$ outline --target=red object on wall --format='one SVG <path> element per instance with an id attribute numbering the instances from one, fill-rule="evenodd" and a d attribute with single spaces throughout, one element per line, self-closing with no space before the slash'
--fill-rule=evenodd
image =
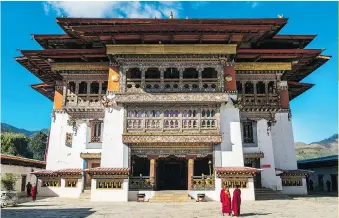
<path id="1" fill-rule="evenodd" d="M 264 164 L 266 165 L 262 165 L 261 168 L 271 168 L 271 165 L 269 164 Z"/>

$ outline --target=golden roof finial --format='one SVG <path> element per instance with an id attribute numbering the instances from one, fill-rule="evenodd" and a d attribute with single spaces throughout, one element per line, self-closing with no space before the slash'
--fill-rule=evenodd
<path id="1" fill-rule="evenodd" d="M 277 16 L 279 17 L 277 18 L 284 18 L 284 15 L 282 14 Z"/>
<path id="2" fill-rule="evenodd" d="M 170 19 L 173 19 L 173 12 L 171 11 L 170 15 Z"/>

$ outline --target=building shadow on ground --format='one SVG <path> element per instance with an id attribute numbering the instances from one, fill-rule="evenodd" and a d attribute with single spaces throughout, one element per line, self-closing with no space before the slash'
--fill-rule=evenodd
<path id="1" fill-rule="evenodd" d="M 63 217 L 63 218 L 67 217 L 78 218 L 84 218 L 89 216 L 95 212 L 96 211 L 91 211 L 92 208 L 85 208 L 55 209 L 50 208 L 46 209 L 17 209 L 13 208 L 9 209 L 3 208 L 1 212 L 2 217 L 10 218 L 27 217 L 39 217 L 58 218 Z"/>
<path id="2" fill-rule="evenodd" d="M 272 214 L 270 213 L 243 213 L 239 215 L 242 217 L 251 216 L 263 216 Z"/>

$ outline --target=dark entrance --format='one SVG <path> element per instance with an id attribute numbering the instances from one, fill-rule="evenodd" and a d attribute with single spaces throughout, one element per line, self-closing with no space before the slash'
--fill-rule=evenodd
<path id="1" fill-rule="evenodd" d="M 261 168 L 260 167 L 260 159 L 253 159 L 255 160 L 251 160 L 245 161 L 245 167 Z M 261 177 L 261 172 L 260 172 L 256 174 L 254 178 L 254 187 L 257 188 L 262 188 Z"/>
<path id="2" fill-rule="evenodd" d="M 337 178 L 338 180 L 338 175 L 336 174 L 331 174 L 331 178 L 332 190 L 333 192 L 337 192 L 338 190 L 338 182 Z"/>
<path id="3" fill-rule="evenodd" d="M 168 158 L 162 159 L 158 159 L 158 163 L 156 171 L 157 184 L 158 190 L 187 190 L 187 185 L 188 187 L 187 180 L 187 161 L 186 159 L 182 159 L 175 157 L 170 157 Z"/>

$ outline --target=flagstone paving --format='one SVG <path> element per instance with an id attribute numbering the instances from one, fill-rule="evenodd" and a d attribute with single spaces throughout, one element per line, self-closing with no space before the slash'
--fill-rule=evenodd
<path id="1" fill-rule="evenodd" d="M 138 217 L 136 218 L 178 217 L 182 218 L 221 217 L 220 210 L 220 202 L 190 203 L 139 203 L 135 202 L 121 203 L 95 202 L 85 201 L 81 201 L 73 199 L 53 198 L 46 198 L 44 199 L 39 199 L 35 202 L 28 202 L 20 204 L 16 207 L 6 207 L 1 210 L 1 217 L 6 218 L 39 218 L 43 217 L 50 218 L 78 217 L 101 218 L 131 218 Z M 292 199 L 286 200 L 256 201 L 244 201 L 242 204 L 242 216 L 247 217 L 256 217 L 269 218 L 286 217 L 309 218 L 317 217 L 332 218 L 338 217 L 338 197 L 313 197 L 296 197 Z"/>

